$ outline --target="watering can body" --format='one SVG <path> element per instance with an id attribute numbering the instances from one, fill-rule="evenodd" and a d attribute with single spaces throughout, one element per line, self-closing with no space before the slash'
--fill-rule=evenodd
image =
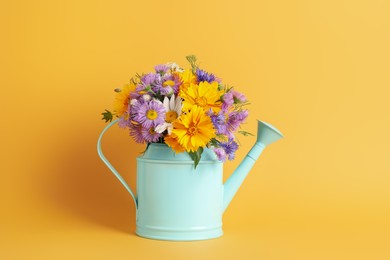
<path id="1" fill-rule="evenodd" d="M 98 141 L 98 153 L 101 158 L 132 196 L 136 206 L 136 234 L 143 237 L 162 240 L 185 241 L 210 239 L 222 236 L 222 218 L 223 214 L 252 167 L 266 146 L 282 137 L 281 133 L 269 124 L 259 121 L 258 134 L 256 143 L 227 181 L 223 184 L 223 163 L 217 160 L 215 153 L 208 148 L 204 149 L 201 160 L 195 170 L 194 163 L 186 152 L 177 154 L 165 144 L 152 143 L 148 145 L 146 152 L 137 158 L 137 195 L 135 195 L 125 181 L 104 156 L 101 149 L 101 139 L 106 130 L 117 122 L 113 121 L 102 132 Z"/>
<path id="2" fill-rule="evenodd" d="M 195 170 L 194 163 L 187 153 L 176 154 L 166 144 L 150 144 L 144 155 L 137 158 L 137 203 L 136 234 L 149 238 L 168 240 L 200 240 L 218 237 L 222 235 L 223 193 L 223 177 L 222 172 L 223 164 L 219 162 L 211 150 L 205 149 L 201 160 Z"/>

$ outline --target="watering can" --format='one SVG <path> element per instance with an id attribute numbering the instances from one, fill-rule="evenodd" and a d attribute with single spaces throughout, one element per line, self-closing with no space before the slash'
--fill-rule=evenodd
<path id="1" fill-rule="evenodd" d="M 202 240 L 215 238 L 223 235 L 222 226 L 222 216 L 247 175 L 266 146 L 280 139 L 283 135 L 274 127 L 262 121 L 258 121 L 257 141 L 247 155 L 225 183 L 223 183 L 223 163 L 219 161 L 212 150 L 205 148 L 198 166 L 194 169 L 194 163 L 187 152 L 177 154 L 165 144 L 157 143 L 151 143 L 145 153 L 137 158 L 137 194 L 135 195 L 126 182 L 105 157 L 101 149 L 101 140 L 105 132 L 119 120 L 114 120 L 102 132 L 98 140 L 97 147 L 99 156 L 108 167 L 124 186 L 134 200 L 136 211 L 136 234 L 142 237 L 161 240 L 182 241 Z"/>

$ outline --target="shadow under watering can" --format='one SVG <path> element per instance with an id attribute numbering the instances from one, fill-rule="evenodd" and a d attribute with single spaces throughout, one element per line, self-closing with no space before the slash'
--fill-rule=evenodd
<path id="1" fill-rule="evenodd" d="M 205 148 L 198 166 L 194 170 L 194 163 L 186 152 L 177 154 L 165 144 L 155 143 L 150 144 L 146 152 L 137 158 L 137 195 L 135 195 L 125 181 L 105 157 L 101 149 L 101 140 L 104 134 L 117 120 L 108 124 L 102 132 L 98 140 L 97 147 L 99 156 L 132 196 L 136 206 L 136 234 L 142 237 L 162 240 L 183 241 L 212 239 L 223 235 L 222 226 L 222 216 L 249 172 L 266 146 L 284 137 L 274 126 L 258 120 L 257 140 L 255 144 L 227 181 L 223 184 L 223 163 L 219 161 L 212 150 Z"/>

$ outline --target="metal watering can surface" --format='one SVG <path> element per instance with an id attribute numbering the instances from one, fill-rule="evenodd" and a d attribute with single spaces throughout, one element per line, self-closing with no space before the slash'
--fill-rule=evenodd
<path id="1" fill-rule="evenodd" d="M 104 156 L 101 149 L 101 140 L 104 134 L 117 120 L 108 124 L 102 132 L 98 140 L 97 147 L 99 156 L 132 196 L 136 206 L 136 234 L 143 237 L 162 240 L 185 241 L 210 239 L 222 236 L 222 216 L 231 201 L 247 175 L 266 146 L 284 136 L 275 128 L 269 124 L 258 121 L 258 130 L 256 143 L 227 181 L 223 185 L 223 163 L 219 161 L 212 150 L 205 148 L 198 166 L 194 170 L 194 163 L 186 152 L 177 154 L 165 144 L 151 143 L 144 155 L 137 157 L 137 195 L 135 195 L 125 181 Z"/>

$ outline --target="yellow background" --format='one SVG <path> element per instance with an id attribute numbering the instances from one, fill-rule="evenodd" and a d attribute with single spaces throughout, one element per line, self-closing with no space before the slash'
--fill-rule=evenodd
<path id="1" fill-rule="evenodd" d="M 390 121 L 389 117 L 390 79 L 390 2 L 385 0 L 273 1 L 269 0 L 253 1 L 35 1 L 0 1 L 0 111 L 1 115 L 0 244 L 0 259 L 185 259 L 243 258 L 248 259 L 390 259 Z M 286 137 L 265 151 L 224 216 L 224 237 L 215 240 L 185 243 L 146 240 L 135 236 L 134 205 L 125 190 L 98 158 L 95 145 L 99 134 L 105 125 L 100 119 L 103 108 L 111 108 L 114 95 L 112 89 L 123 86 L 135 72 L 149 72 L 155 64 L 172 61 L 187 65 L 184 56 L 195 53 L 201 61 L 201 67 L 216 74 L 248 96 L 252 103 L 246 129 L 255 133 L 256 119 L 265 120 L 280 129 Z M 135 188 L 135 156 L 144 148 L 132 142 L 126 131 L 115 128 L 106 136 L 103 145 L 106 155 L 131 184 Z M 254 142 L 252 138 L 241 138 L 242 146 L 237 155 L 238 160 L 225 164 L 225 178 L 229 175 Z"/>

